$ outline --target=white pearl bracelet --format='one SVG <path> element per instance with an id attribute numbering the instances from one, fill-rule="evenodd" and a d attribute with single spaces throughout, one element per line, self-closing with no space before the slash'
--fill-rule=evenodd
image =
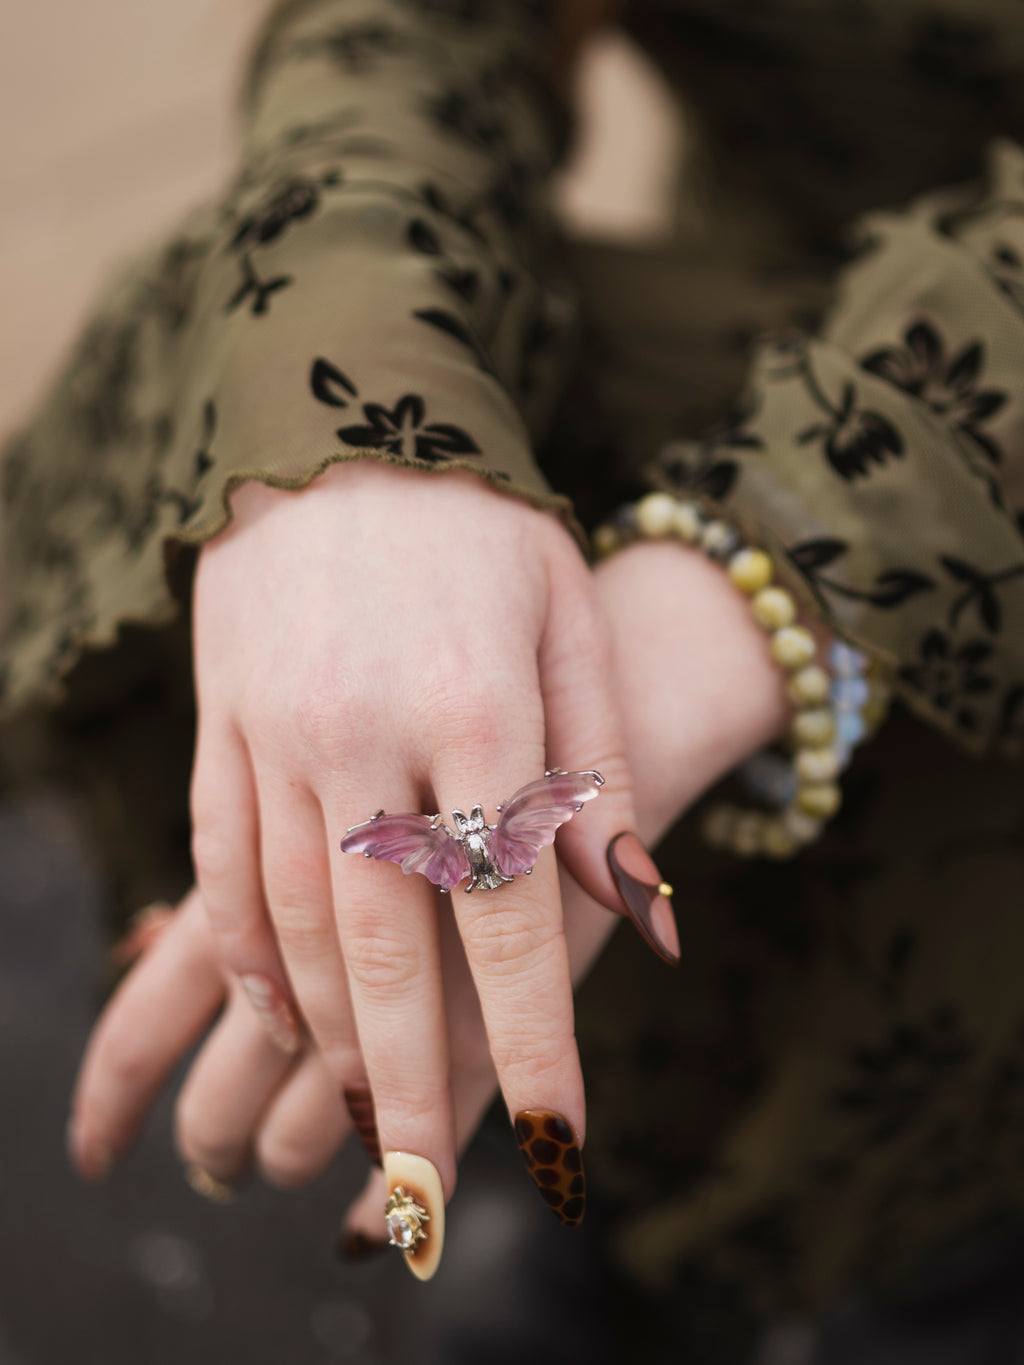
<path id="1" fill-rule="evenodd" d="M 877 665 L 865 654 L 838 640 L 830 642 L 825 660 L 819 660 L 817 639 L 798 620 L 797 604 L 789 590 L 774 583 L 775 567 L 769 552 L 745 544 L 737 530 L 725 521 L 707 517 L 697 503 L 658 491 L 618 510 L 612 520 L 598 527 L 592 539 L 596 555 L 602 559 L 636 540 L 673 539 L 700 549 L 723 566 L 736 587 L 748 598 L 755 621 L 769 634 L 771 656 L 787 675 L 787 695 L 796 710 L 783 745 L 788 753 L 772 748 L 758 752 L 735 772 L 740 785 L 761 804 L 753 808 L 722 802 L 708 809 L 702 829 L 709 842 L 743 856 L 789 857 L 816 839 L 842 802 L 838 778 L 849 763 L 854 747 L 875 732 L 887 713 L 891 693 Z"/>

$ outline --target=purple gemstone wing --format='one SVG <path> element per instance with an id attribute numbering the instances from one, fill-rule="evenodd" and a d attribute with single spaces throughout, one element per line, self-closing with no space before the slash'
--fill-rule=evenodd
<path id="1" fill-rule="evenodd" d="M 341 840 L 342 852 L 360 852 L 379 860 L 391 861 L 400 865 L 404 874 L 420 873 L 445 890 L 450 890 L 470 872 L 462 845 L 441 827 L 435 828 L 430 818 L 421 814 L 398 814 L 381 816 L 351 828 Z"/>
<path id="2" fill-rule="evenodd" d="M 503 807 L 496 827 L 491 836 L 493 859 L 502 875 L 513 876 L 531 869 L 535 864 L 541 848 L 554 843 L 557 830 L 573 816 L 583 803 L 596 796 L 604 780 L 599 773 L 589 771 L 569 773 L 556 772 L 521 788 Z"/>

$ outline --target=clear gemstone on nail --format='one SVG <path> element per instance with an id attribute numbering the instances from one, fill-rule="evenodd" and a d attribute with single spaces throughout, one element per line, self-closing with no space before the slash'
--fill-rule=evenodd
<path id="1" fill-rule="evenodd" d="M 390 1245 L 394 1245 L 404 1251 L 414 1251 L 417 1242 L 426 1239 L 427 1234 L 423 1225 L 430 1221 L 426 1209 L 415 1201 L 402 1186 L 398 1184 L 385 1205 L 386 1225 Z"/>

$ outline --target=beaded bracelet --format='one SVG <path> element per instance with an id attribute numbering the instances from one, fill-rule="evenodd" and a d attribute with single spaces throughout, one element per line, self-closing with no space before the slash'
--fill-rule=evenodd
<path id="1" fill-rule="evenodd" d="M 735 775 L 746 792 L 762 804 L 754 808 L 722 802 L 710 807 L 702 828 L 708 842 L 743 856 L 789 857 L 816 839 L 842 802 L 838 779 L 850 761 L 854 747 L 875 733 L 887 713 L 890 693 L 879 666 L 865 654 L 838 640 L 832 640 L 822 660 L 814 634 L 797 623 L 797 604 L 788 590 L 774 583 L 775 566 L 768 551 L 745 544 L 738 530 L 725 521 L 707 517 L 698 504 L 658 491 L 624 507 L 594 532 L 593 543 L 597 558 L 604 558 L 637 540 L 673 538 L 703 550 L 712 560 L 723 564 L 734 585 L 749 598 L 754 619 L 770 636 L 770 655 L 788 676 L 786 692 L 796 711 L 783 744 L 788 753 L 769 747 L 739 766 Z"/>

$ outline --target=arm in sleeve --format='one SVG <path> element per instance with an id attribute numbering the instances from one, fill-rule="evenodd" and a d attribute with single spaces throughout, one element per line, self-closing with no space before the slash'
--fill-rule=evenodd
<path id="1" fill-rule="evenodd" d="M 223 197 L 192 214 L 172 237 L 130 264 L 113 283 L 36 414 L 4 454 L 5 566 L 11 599 L 0 695 L 8 708 L 51 694 L 83 650 L 110 645 L 125 622 L 161 623 L 177 613 L 183 546 L 198 546 L 228 524 L 231 491 L 249 478 L 298 489 L 335 461 L 370 457 L 427 470 L 469 468 L 502 489 L 557 512 L 575 529 L 568 500 L 552 494 L 531 456 L 554 404 L 572 312 L 553 275 L 546 181 L 566 142 L 567 120 L 548 68 L 553 49 L 546 0 L 284 0 L 264 26 L 246 74 L 239 169 Z"/>
<path id="2" fill-rule="evenodd" d="M 1024 150 L 1007 140 L 992 145 L 980 187 L 932 193 L 902 210 L 868 215 L 856 227 L 861 251 L 843 273 L 819 336 L 786 335 L 760 345 L 735 422 L 698 446 L 666 447 L 654 476 L 661 485 L 697 493 L 772 546 L 780 572 L 808 609 L 840 636 L 882 661 L 906 704 L 969 750 L 1018 756 L 1024 748 Z"/>

